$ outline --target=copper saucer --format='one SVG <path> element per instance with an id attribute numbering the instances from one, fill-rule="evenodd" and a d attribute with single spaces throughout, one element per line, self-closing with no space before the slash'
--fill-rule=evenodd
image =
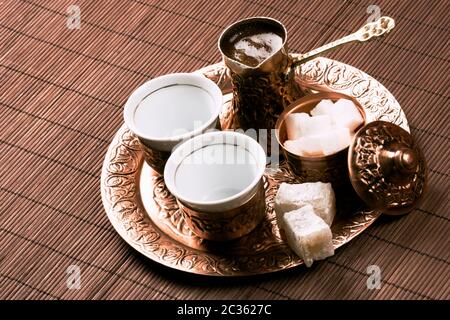
<path id="1" fill-rule="evenodd" d="M 142 254 L 155 261 L 172 268 L 197 274 L 217 276 L 238 276 L 262 274 L 283 270 L 303 264 L 302 260 L 294 254 L 280 236 L 274 217 L 273 202 L 278 186 L 282 182 L 299 182 L 289 172 L 285 163 L 276 169 L 267 169 L 264 182 L 267 208 L 265 220 L 250 234 L 234 241 L 217 244 L 203 240 L 195 236 L 184 221 L 174 198 L 168 191 L 162 178 L 143 162 L 143 152 L 137 140 L 126 127 L 122 126 L 116 134 L 107 152 L 103 166 L 101 180 L 101 190 L 103 203 L 109 219 L 116 230 L 125 241 Z M 409 131 L 407 120 L 399 104 L 390 92 L 376 80 L 354 67 L 327 58 L 317 58 L 306 63 L 297 70 L 296 81 L 305 89 L 311 91 L 332 91 L 344 93 L 357 99 L 365 110 L 367 121 L 382 120 L 394 123 Z M 357 200 L 357 196 L 350 191 L 338 197 L 339 217 L 332 226 L 334 248 L 337 248 L 348 242 L 367 228 L 380 216 L 381 212 L 368 210 Z M 226 126 L 234 120 L 230 106 L 231 96 L 231 82 L 223 64 L 219 63 L 196 71 L 202 73 L 219 85 L 226 97 L 221 116 L 221 123 Z"/>

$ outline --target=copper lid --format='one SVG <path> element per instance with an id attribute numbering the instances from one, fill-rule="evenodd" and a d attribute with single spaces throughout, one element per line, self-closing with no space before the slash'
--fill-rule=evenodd
<path id="1" fill-rule="evenodd" d="M 423 194 L 426 182 L 426 166 L 424 157 L 409 133 L 397 125 L 383 121 L 375 121 L 366 125 L 357 132 L 349 149 L 348 164 L 351 182 L 355 190 L 363 201 L 371 208 L 380 210 L 389 215 L 399 215 L 407 213 L 415 207 Z"/>

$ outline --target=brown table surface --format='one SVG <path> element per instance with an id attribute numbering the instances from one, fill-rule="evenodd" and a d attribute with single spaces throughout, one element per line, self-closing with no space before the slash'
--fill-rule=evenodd
<path id="1" fill-rule="evenodd" d="M 73 1 L 5 0 L 0 6 L 0 299 L 350 299 L 449 299 L 449 147 L 449 1 L 377 0 L 381 14 L 393 17 L 398 25 L 387 37 L 362 45 L 346 46 L 326 56 L 356 66 L 379 80 L 394 94 L 407 115 L 413 135 L 422 147 L 429 165 L 429 190 L 422 204 L 408 215 L 397 219 L 384 217 L 326 261 L 315 263 L 312 268 L 299 267 L 289 271 L 247 279 L 210 279 L 172 271 L 139 255 L 120 238 L 107 219 L 100 196 L 100 176 L 103 158 L 110 141 L 123 122 L 122 107 L 132 90 L 150 78 L 170 72 L 192 71 L 221 60 L 216 41 L 224 27 L 241 18 L 258 15 L 271 16 L 283 22 L 289 31 L 289 44 L 293 52 L 303 52 L 347 34 L 365 23 L 370 15 L 367 11 L 372 0 L 285 1 L 281 0 L 187 1 L 133 1 L 75 1 L 81 10 L 81 29 L 67 29 L 67 8 Z M 369 290 L 366 286 L 368 265 L 378 265 L 382 273 L 381 289 Z M 66 269 L 71 265 L 79 265 L 81 272 L 81 290 L 68 290 Z"/>

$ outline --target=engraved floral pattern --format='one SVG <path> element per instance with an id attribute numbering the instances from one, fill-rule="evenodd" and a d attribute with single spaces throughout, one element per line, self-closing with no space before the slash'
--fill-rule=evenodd
<path id="1" fill-rule="evenodd" d="M 255 195 L 244 204 L 241 207 L 226 211 L 210 213 L 199 212 L 188 207 L 182 203 L 178 202 L 179 207 L 188 226 L 194 233 L 205 239 L 217 240 L 232 239 L 239 238 L 253 230 L 261 221 L 265 216 L 265 191 L 262 181 L 259 185 Z"/>
<path id="2" fill-rule="evenodd" d="M 228 276 L 261 274 L 282 270 L 302 264 L 302 260 L 294 254 L 280 236 L 274 217 L 273 206 L 274 197 L 281 182 L 299 182 L 291 175 L 286 163 L 277 168 L 267 168 L 264 187 L 266 195 L 266 218 L 252 233 L 239 239 L 230 248 L 219 253 L 206 242 L 193 235 L 187 226 L 173 197 L 168 193 L 161 176 L 153 176 L 153 198 L 158 212 L 147 213 L 142 204 L 139 192 L 139 174 L 143 164 L 143 153 L 137 140 L 124 125 L 116 134 L 107 152 L 103 166 L 101 182 L 102 200 L 109 219 L 116 230 L 133 248 L 153 260 L 173 268 L 198 274 Z M 310 61 L 297 70 L 296 79 L 305 89 L 336 91 L 351 95 L 358 99 L 367 112 L 369 121 L 382 118 L 399 125 L 408 130 L 406 118 L 394 97 L 378 82 L 355 68 L 329 59 L 319 58 Z M 336 249 L 354 238 L 376 220 L 381 212 L 361 210 L 347 215 L 332 226 L 333 243 Z M 218 84 L 225 91 L 231 89 L 231 82 L 225 68 L 221 63 L 199 70 Z M 158 219 L 171 230 L 167 233 L 163 232 L 152 219 Z M 171 238 L 179 234 L 176 241 Z"/>
<path id="3" fill-rule="evenodd" d="M 251 128 L 263 128 L 267 129 L 274 128 L 278 117 L 284 109 L 296 99 L 302 96 L 295 79 L 294 71 L 292 72 L 289 65 L 286 70 L 281 70 L 276 72 L 251 74 L 241 75 L 231 71 L 231 80 L 233 88 L 233 101 L 232 105 L 234 114 L 238 119 L 240 126 L 245 130 Z"/>

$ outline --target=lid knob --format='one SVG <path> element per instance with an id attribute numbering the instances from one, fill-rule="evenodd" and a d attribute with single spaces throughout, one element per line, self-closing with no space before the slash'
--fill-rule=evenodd
<path id="1" fill-rule="evenodd" d="M 418 163 L 418 158 L 417 154 L 413 149 L 407 148 L 403 148 L 399 150 L 395 153 L 394 160 L 394 164 L 396 168 L 403 173 L 411 173 L 415 171 L 417 167 Z"/>
<path id="2" fill-rule="evenodd" d="M 405 214 L 413 209 L 421 198 L 425 187 L 426 177 L 426 170 L 425 159 L 409 133 L 397 125 L 383 121 L 374 121 L 361 128 L 356 134 L 349 151 L 349 168 L 352 185 L 357 193 L 370 208 L 381 210 L 386 214 L 395 215 Z"/>
<path id="3" fill-rule="evenodd" d="M 394 173 L 406 175 L 410 174 L 415 172 L 419 163 L 418 155 L 413 149 L 406 147 L 400 147 L 395 143 L 394 146 L 390 146 L 387 150 L 385 146 L 378 151 L 378 160 L 380 164 L 382 171 L 385 176 L 388 176 Z M 396 146 L 399 149 L 395 150 Z"/>

